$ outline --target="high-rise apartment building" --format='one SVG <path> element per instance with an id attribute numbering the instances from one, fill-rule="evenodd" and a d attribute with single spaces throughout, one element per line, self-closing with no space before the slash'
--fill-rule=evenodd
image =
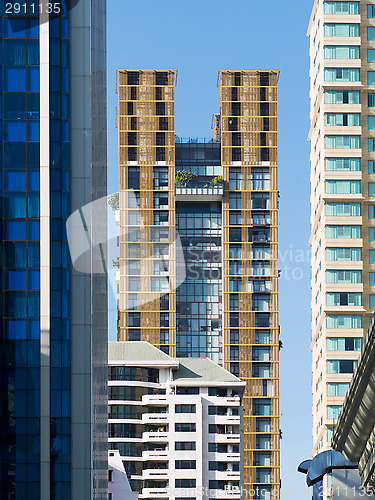
<path id="1" fill-rule="evenodd" d="M 368 328 L 375 306 L 375 132 L 375 4 L 372 0 L 360 1 L 321 1 L 315 0 L 308 30 L 310 41 L 310 99 L 311 103 L 309 140 L 311 144 L 311 238 L 312 340 L 313 454 L 330 446 L 333 428 L 338 419 L 342 404 L 359 357 L 364 335 Z"/>
<path id="2" fill-rule="evenodd" d="M 207 358 L 173 358 L 146 342 L 109 342 L 109 450 L 118 450 L 133 490 L 138 492 L 141 499 L 167 498 L 174 500 L 187 496 L 199 499 L 211 497 L 240 499 L 243 477 L 243 438 L 243 413 L 241 401 L 245 383 L 226 370 Z M 270 459 L 270 450 L 262 450 L 257 453 L 260 460 Z M 124 480 L 124 476 L 117 475 L 118 480 Z M 110 491 L 114 489 L 110 483 Z"/>
<path id="3" fill-rule="evenodd" d="M 0 475 L 2 499 L 57 500 L 107 498 L 107 319 L 106 276 L 105 271 L 90 275 L 99 257 L 94 246 L 84 255 L 89 269 L 84 274 L 73 267 L 68 248 L 66 221 L 71 213 L 106 194 L 106 73 L 105 2 L 100 0 L 80 0 L 70 12 L 64 2 L 48 5 L 56 8 L 51 15 L 46 14 L 47 5 L 29 2 L 22 5 L 10 3 L 0 19 L 2 60 L 1 81 L 1 222 L 1 330 L 0 387 Z M 82 221 L 82 228 L 90 228 L 93 242 L 101 242 L 102 257 L 106 251 L 106 212 L 96 215 L 94 224 L 89 220 Z"/>
<path id="4" fill-rule="evenodd" d="M 268 495 L 279 497 L 279 442 L 278 363 L 279 349 L 277 232 L 278 228 L 277 153 L 277 71 L 220 71 L 218 83 L 220 90 L 220 114 L 214 115 L 215 139 L 181 139 L 175 135 L 174 96 L 177 70 L 118 70 L 119 112 L 119 189 L 120 227 L 119 340 L 146 340 L 173 357 L 208 357 L 247 382 L 243 401 L 245 442 L 244 461 L 246 490 L 262 485 Z M 182 246 L 185 262 L 186 280 L 181 279 L 181 260 L 176 258 L 178 244 Z M 258 460 L 257 450 L 262 446 L 271 451 L 265 463 Z"/>

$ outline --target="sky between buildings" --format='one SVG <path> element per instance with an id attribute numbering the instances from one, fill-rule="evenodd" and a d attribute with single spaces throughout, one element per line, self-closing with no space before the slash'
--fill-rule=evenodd
<path id="1" fill-rule="evenodd" d="M 141 1 L 107 0 L 108 106 L 108 193 L 117 192 L 117 131 L 115 127 L 116 85 L 116 68 L 139 69 L 178 69 L 176 96 L 176 134 L 182 137 L 212 137 L 211 122 L 212 113 L 219 111 L 219 90 L 217 86 L 218 69 L 280 69 L 278 101 L 279 184 L 280 198 L 279 267 L 282 271 L 280 282 L 280 309 L 281 339 L 283 343 L 280 360 L 280 398 L 282 438 L 281 445 L 281 470 L 283 498 L 306 499 L 309 494 L 306 489 L 304 476 L 296 472 L 297 465 L 310 454 L 312 444 L 311 435 L 311 405 L 310 307 L 309 220 L 310 213 L 309 196 L 309 144 L 307 140 L 309 120 L 308 40 L 306 33 L 313 1 L 289 0 L 283 3 L 278 0 L 192 0 L 188 2 L 180 0 L 145 0 Z M 110 314 L 110 340 L 116 340 L 116 314 L 113 299 Z"/>

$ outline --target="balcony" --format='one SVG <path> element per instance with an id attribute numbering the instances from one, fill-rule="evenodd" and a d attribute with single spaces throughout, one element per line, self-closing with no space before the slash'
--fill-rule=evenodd
<path id="1" fill-rule="evenodd" d="M 169 471 L 168 467 L 167 469 L 144 469 L 142 472 L 142 479 L 145 480 L 163 480 L 167 479 Z"/>
<path id="2" fill-rule="evenodd" d="M 168 414 L 164 413 L 149 413 L 147 414 L 143 414 L 142 417 L 142 423 L 160 424 L 159 423 L 163 424 L 167 423 L 168 419 Z"/>
<path id="3" fill-rule="evenodd" d="M 153 432 L 146 432 L 142 433 L 142 441 L 145 442 L 168 442 L 169 440 L 169 435 L 167 431 L 155 431 Z"/>
<path id="4" fill-rule="evenodd" d="M 167 396 L 165 395 L 146 395 L 142 396 L 142 404 L 150 406 L 166 406 L 168 405 Z"/>
<path id="5" fill-rule="evenodd" d="M 169 488 L 142 488 L 142 493 L 138 495 L 139 500 L 140 499 L 151 498 L 155 498 L 156 496 L 159 498 L 167 498 L 170 496 L 170 492 Z"/>
<path id="6" fill-rule="evenodd" d="M 193 179 L 189 181 L 176 181 L 175 190 L 176 201 L 191 201 L 193 196 L 195 201 L 220 201 L 223 195 L 223 184 L 221 176 L 213 178 L 205 178 Z"/>
<path id="7" fill-rule="evenodd" d="M 147 461 L 164 461 L 162 460 L 168 461 L 169 454 L 168 450 L 164 449 L 156 449 L 154 450 L 143 451 L 142 454 L 142 460 Z"/>

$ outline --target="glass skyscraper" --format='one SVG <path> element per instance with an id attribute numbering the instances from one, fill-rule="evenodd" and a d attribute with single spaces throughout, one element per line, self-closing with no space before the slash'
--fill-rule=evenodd
<path id="1" fill-rule="evenodd" d="M 58 499 L 106 498 L 106 341 L 107 305 L 105 272 L 93 275 L 75 270 L 72 265 L 67 238 L 66 221 L 70 214 L 84 205 L 106 195 L 105 40 L 105 1 L 80 0 L 71 10 L 66 2 L 51 4 L 61 12 L 47 14 L 46 5 L 37 3 L 13 4 L 3 11 L 0 24 L 2 36 L 2 54 L 0 115 L 1 161 L 1 277 L 2 281 L 0 339 L 0 398 L 0 475 L 2 499 Z M 93 229 L 97 240 L 102 239 L 105 253 L 105 215 Z M 91 259 L 98 259 L 92 251 Z"/>

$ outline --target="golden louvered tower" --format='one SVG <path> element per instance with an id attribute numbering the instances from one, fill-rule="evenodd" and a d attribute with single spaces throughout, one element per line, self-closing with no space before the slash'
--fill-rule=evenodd
<path id="1" fill-rule="evenodd" d="M 220 89 L 220 115 L 214 115 L 215 140 L 180 139 L 175 134 L 174 97 L 177 70 L 118 70 L 119 182 L 120 268 L 118 340 L 146 340 L 173 356 L 208 356 L 245 381 L 247 385 L 243 401 L 244 413 L 244 487 L 252 493 L 247 498 L 280 498 L 280 490 L 278 259 L 277 113 L 277 93 L 278 71 L 220 71 L 218 82 Z M 180 287 L 176 263 L 176 233 L 180 233 L 187 268 L 194 270 Z M 190 170 L 196 177 L 175 185 L 176 170 Z M 214 301 L 211 307 L 205 305 L 204 314 L 197 307 Z M 189 261 L 189 244 L 194 250 Z M 214 269 L 218 275 L 206 275 Z"/>

